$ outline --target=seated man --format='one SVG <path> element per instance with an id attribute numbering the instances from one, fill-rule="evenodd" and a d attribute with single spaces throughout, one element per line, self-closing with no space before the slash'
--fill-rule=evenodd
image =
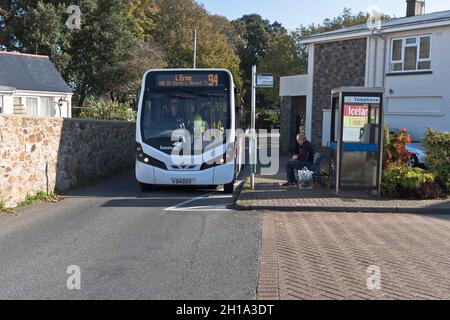
<path id="1" fill-rule="evenodd" d="M 300 170 L 306 167 L 311 171 L 314 161 L 314 151 L 312 143 L 308 141 L 306 136 L 303 134 L 298 134 L 296 137 L 297 142 L 296 151 L 292 159 L 286 163 L 286 170 L 288 182 L 282 185 L 285 186 L 292 186 L 296 184 L 296 180 L 294 170 Z"/>

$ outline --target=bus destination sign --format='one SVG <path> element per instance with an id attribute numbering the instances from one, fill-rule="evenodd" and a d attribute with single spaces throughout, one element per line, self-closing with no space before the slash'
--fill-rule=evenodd
<path id="1" fill-rule="evenodd" d="M 179 73 L 177 74 L 160 74 L 156 75 L 156 86 L 159 87 L 222 87 L 225 85 L 220 82 L 219 74 L 215 73 L 194 73 L 190 74 L 186 73 Z"/>

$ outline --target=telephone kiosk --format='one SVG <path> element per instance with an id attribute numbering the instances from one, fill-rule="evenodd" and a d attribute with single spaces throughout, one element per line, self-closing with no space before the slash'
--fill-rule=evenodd
<path id="1" fill-rule="evenodd" d="M 368 193 L 374 195 L 380 195 L 384 130 L 383 100 L 384 88 L 352 87 L 342 87 L 332 90 L 332 96 L 331 125 L 329 145 L 331 154 L 330 165 L 330 185 L 335 189 L 337 194 L 347 191 L 356 191 Z"/>

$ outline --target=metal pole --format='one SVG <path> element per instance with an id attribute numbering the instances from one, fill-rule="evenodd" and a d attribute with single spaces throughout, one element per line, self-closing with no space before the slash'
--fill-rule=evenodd
<path id="1" fill-rule="evenodd" d="M 194 53 L 193 68 L 196 69 L 197 61 L 197 30 L 194 30 Z"/>
<path id="2" fill-rule="evenodd" d="M 251 132 L 250 147 L 251 169 L 251 187 L 253 191 L 255 188 L 255 184 L 256 162 L 257 157 L 256 153 L 257 151 L 256 126 L 256 74 L 257 72 L 255 64 L 252 68 L 252 79 L 251 102 Z"/>

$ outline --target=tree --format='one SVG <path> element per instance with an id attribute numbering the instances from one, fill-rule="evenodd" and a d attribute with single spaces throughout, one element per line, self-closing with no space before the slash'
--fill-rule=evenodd
<path id="1" fill-rule="evenodd" d="M 295 41 L 291 35 L 286 33 L 278 33 L 273 37 L 268 46 L 267 54 L 261 60 L 257 70 L 261 73 L 266 73 L 273 74 L 275 82 L 274 84 L 274 88 L 262 91 L 258 94 L 258 112 L 261 114 L 267 113 L 267 109 L 280 111 L 280 102 L 279 93 L 280 83 L 279 81 L 280 77 L 301 74 L 305 73 L 307 68 L 306 62 L 298 55 L 297 47 Z M 278 120 L 276 118 L 272 117 L 274 120 Z"/>
<path id="2" fill-rule="evenodd" d="M 135 35 L 137 40 L 142 43 L 151 43 L 154 39 L 153 34 L 156 27 L 154 19 L 158 13 L 159 9 L 154 0 L 129 0 L 128 9 L 128 17 L 134 24 Z"/>
<path id="3" fill-rule="evenodd" d="M 128 19 L 126 15 L 128 8 L 123 0 L 80 0 L 80 5 L 82 13 L 81 29 L 70 31 L 70 47 L 67 48 L 67 52 L 71 57 L 71 62 L 68 69 L 69 81 L 75 89 L 75 93 L 78 101 L 78 106 L 82 107 L 85 100 L 89 95 L 100 95 L 107 92 L 112 80 L 106 76 L 109 72 L 111 67 L 115 65 L 120 61 L 124 59 L 129 50 L 137 45 L 137 42 L 133 32 L 133 23 Z"/>
<path id="4" fill-rule="evenodd" d="M 252 66 L 259 63 L 260 61 L 265 55 L 268 49 L 269 44 L 274 33 L 274 28 L 267 19 L 265 21 L 260 15 L 254 14 L 246 15 L 232 22 L 236 32 L 242 41 L 237 44 L 238 53 L 241 60 L 241 70 L 245 72 L 247 82 L 250 77 L 247 75 L 250 71 Z M 279 30 L 279 25 L 277 22 L 275 30 Z"/>
<path id="5" fill-rule="evenodd" d="M 156 0 L 159 10 L 159 12 L 155 19 L 156 26 L 155 31 L 155 38 L 164 49 L 167 54 L 169 67 L 178 68 L 189 68 L 193 66 L 193 38 L 194 30 L 197 30 L 198 40 L 198 60 L 197 67 L 224 68 L 229 69 L 233 74 L 236 81 L 240 84 L 239 65 L 239 59 L 233 48 L 230 44 L 227 32 L 231 29 L 225 20 L 210 16 L 204 8 L 193 0 Z"/>
<path id="6" fill-rule="evenodd" d="M 118 101 L 122 103 L 131 100 L 136 104 L 142 78 L 145 72 L 150 69 L 163 68 L 166 66 L 166 56 L 160 46 L 156 44 L 142 44 L 134 48 L 128 53 L 124 59 L 120 61 L 105 72 L 104 76 L 110 80 L 106 89 L 112 101 Z"/>
<path id="7" fill-rule="evenodd" d="M 356 14 L 353 14 L 351 8 L 344 8 L 342 13 L 338 16 L 333 18 L 328 18 L 324 20 L 321 24 L 311 24 L 307 27 L 302 25 L 292 34 L 297 44 L 298 55 L 303 59 L 307 61 L 308 52 L 307 51 L 307 46 L 300 44 L 300 41 L 306 37 L 321 33 L 337 30 L 343 28 L 349 27 L 357 25 L 366 24 L 370 17 L 370 13 L 360 12 Z M 380 19 L 383 20 L 391 19 L 392 18 L 388 15 L 380 13 Z"/>
<path id="8" fill-rule="evenodd" d="M 67 46 L 67 36 L 64 29 L 65 9 L 64 5 L 56 1 L 47 1 L 47 3 L 40 1 L 34 1 L 26 2 L 10 0 L 5 0 L 0 6 L 0 48 L 10 51 L 16 51 L 24 53 L 28 53 L 48 55 L 61 71 L 68 63 L 69 57 L 63 53 L 63 48 Z"/>
<path id="9" fill-rule="evenodd" d="M 256 14 L 246 15 L 232 22 L 239 40 L 236 44 L 238 54 L 241 60 L 240 68 L 244 81 L 244 100 L 247 102 L 248 108 L 246 108 L 247 118 L 249 118 L 249 103 L 251 100 L 251 69 L 253 65 L 258 65 L 258 71 L 275 74 L 275 81 L 281 76 L 299 69 L 297 66 L 295 44 L 288 34 L 286 29 L 278 22 L 270 23 L 270 21 Z M 257 107 L 259 115 L 259 123 L 266 122 L 261 119 L 268 116 L 267 113 L 268 109 L 273 109 L 279 107 L 278 89 L 278 83 L 275 88 L 258 92 L 257 99 Z M 285 62 L 280 60 L 290 55 L 294 55 Z M 288 65 L 286 69 L 283 69 L 283 63 L 285 67 L 290 61 L 294 64 Z"/>

